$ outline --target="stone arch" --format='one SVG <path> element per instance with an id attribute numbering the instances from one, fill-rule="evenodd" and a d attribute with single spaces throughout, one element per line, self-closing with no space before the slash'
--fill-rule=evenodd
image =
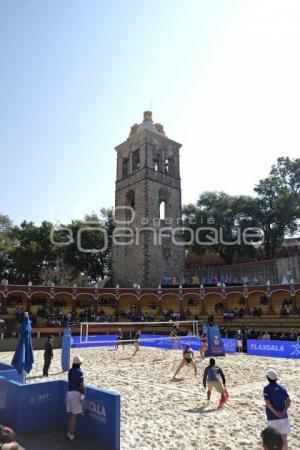
<path id="1" fill-rule="evenodd" d="M 28 297 L 25 292 L 16 290 L 8 293 L 6 300 L 7 313 L 10 314 L 15 314 L 17 308 L 21 310 L 22 311 L 27 311 L 27 305 Z"/>
<path id="2" fill-rule="evenodd" d="M 130 319 L 130 320 L 135 318 L 138 313 L 138 308 L 139 308 L 137 296 L 135 294 L 131 293 L 132 294 L 121 294 L 118 299 L 119 318 L 122 320 Z"/>
<path id="3" fill-rule="evenodd" d="M 226 300 L 227 310 L 234 310 L 240 311 L 240 310 L 242 307 L 245 312 L 246 304 L 246 300 L 242 292 L 233 292 L 231 293 L 230 293 L 226 296 Z"/>
<path id="4" fill-rule="evenodd" d="M 159 189 L 158 198 L 158 206 L 159 216 L 160 220 L 164 220 L 167 218 L 166 217 L 170 216 L 170 206 L 171 208 L 170 201 L 170 194 L 169 190 L 164 187 L 163 187 Z"/>
<path id="5" fill-rule="evenodd" d="M 37 291 L 33 293 L 32 294 L 30 298 L 30 309 L 31 313 L 36 314 L 37 314 L 38 310 L 42 310 L 41 309 L 45 311 L 45 315 L 49 311 L 51 299 L 50 294 L 44 291 Z"/>
<path id="6" fill-rule="evenodd" d="M 291 293 L 289 290 L 279 289 L 280 290 L 273 291 L 272 294 L 272 307 L 275 314 L 280 314 L 281 309 L 284 301 L 286 300 L 289 304 L 288 305 L 290 313 L 291 315 L 293 307 Z"/>
<path id="7" fill-rule="evenodd" d="M 212 313 L 215 315 L 216 313 L 216 305 L 219 303 L 223 303 L 221 304 L 225 305 L 225 302 L 221 294 L 217 293 L 209 293 L 205 295 L 204 300 L 205 311 L 207 314 Z"/>
<path id="8" fill-rule="evenodd" d="M 107 294 L 103 293 L 98 296 L 98 298 L 96 302 L 96 314 L 99 313 L 103 314 L 103 313 L 107 316 L 109 316 L 114 317 L 116 313 L 117 300 L 114 294 L 109 293 Z"/>
<path id="9" fill-rule="evenodd" d="M 263 314 L 267 314 L 269 310 L 269 304 L 270 300 L 267 296 L 265 291 L 254 291 L 249 293 L 248 298 L 249 310 L 252 315 L 254 308 L 258 309 L 261 308 Z"/>
<path id="10" fill-rule="evenodd" d="M 83 293 L 79 293 L 81 294 L 77 294 L 74 301 L 75 303 L 75 307 L 76 311 L 80 311 L 81 312 L 89 309 L 92 313 L 94 310 L 94 296 L 91 294 Z"/>
<path id="11" fill-rule="evenodd" d="M 136 203 L 135 192 L 133 189 L 129 189 L 131 190 L 128 190 L 125 196 L 125 204 L 128 208 L 129 207 L 133 208 L 134 212 L 136 209 Z M 125 219 L 128 221 L 132 221 L 133 216 L 132 218 L 133 213 L 128 209 L 126 207 L 125 212 Z"/>
<path id="12" fill-rule="evenodd" d="M 66 313 L 72 312 L 72 310 L 74 303 L 73 295 L 67 292 L 61 292 L 55 294 L 53 300 L 53 308 L 54 312 L 57 310 L 63 311 L 61 312 Z"/>
<path id="13" fill-rule="evenodd" d="M 150 316 L 151 317 L 155 317 L 158 315 L 160 307 L 160 302 L 159 297 L 155 294 L 142 294 L 140 298 L 140 309 L 142 314 L 146 314 Z"/>
<path id="14" fill-rule="evenodd" d="M 201 298 L 200 294 L 197 294 L 191 293 L 189 294 L 185 294 L 182 299 L 184 311 L 185 311 L 186 317 L 187 320 L 192 317 L 199 316 L 201 312 Z"/>
<path id="15" fill-rule="evenodd" d="M 161 304 L 163 315 L 165 315 L 165 311 L 167 310 L 171 310 L 176 313 L 179 313 L 180 311 L 180 298 L 175 294 L 166 294 L 162 296 L 161 300 Z"/>

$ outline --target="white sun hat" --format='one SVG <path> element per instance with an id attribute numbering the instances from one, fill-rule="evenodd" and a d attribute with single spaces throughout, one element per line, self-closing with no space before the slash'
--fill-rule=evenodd
<path id="1" fill-rule="evenodd" d="M 279 378 L 278 377 L 277 373 L 275 369 L 268 369 L 266 372 L 266 376 L 270 379 L 274 381 L 275 381 Z"/>
<path id="2" fill-rule="evenodd" d="M 83 358 L 78 355 L 77 355 L 73 357 L 73 364 L 82 364 L 83 362 Z"/>

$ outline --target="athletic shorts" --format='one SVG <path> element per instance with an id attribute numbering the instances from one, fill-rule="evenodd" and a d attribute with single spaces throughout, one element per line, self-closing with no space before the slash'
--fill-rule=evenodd
<path id="1" fill-rule="evenodd" d="M 184 358 L 187 364 L 190 364 L 192 361 L 192 359 L 186 358 Z"/>
<path id="2" fill-rule="evenodd" d="M 221 382 L 216 380 L 212 380 L 214 381 L 209 381 L 207 382 L 208 390 L 209 391 L 211 392 L 213 389 L 214 388 L 218 393 L 223 394 L 225 389 L 224 388 Z"/>
<path id="3" fill-rule="evenodd" d="M 288 417 L 283 419 L 269 420 L 268 421 L 268 425 L 276 429 L 279 433 L 283 435 L 287 435 L 291 433 L 291 430 Z"/>
<path id="4" fill-rule="evenodd" d="M 67 394 L 67 412 L 74 414 L 72 415 L 77 415 L 82 413 L 83 409 L 82 403 L 80 399 L 81 394 L 77 391 L 68 391 Z"/>
<path id="5" fill-rule="evenodd" d="M 237 342 L 237 346 L 240 347 L 244 346 L 243 345 L 243 341 L 242 340 L 238 340 Z"/>

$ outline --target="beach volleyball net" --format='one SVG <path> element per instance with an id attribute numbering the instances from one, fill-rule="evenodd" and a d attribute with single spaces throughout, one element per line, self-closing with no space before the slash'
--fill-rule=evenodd
<path id="1" fill-rule="evenodd" d="M 140 330 L 140 336 L 138 340 L 139 345 L 146 346 L 166 348 L 179 348 L 186 343 L 198 343 L 199 339 L 198 336 L 202 326 L 199 321 L 193 320 L 188 320 L 184 321 L 169 321 L 147 322 L 101 322 L 81 322 L 80 326 L 79 345 L 84 346 L 110 346 L 131 344 L 136 342 L 136 333 Z M 177 331 L 177 337 L 169 336 L 175 324 Z"/>

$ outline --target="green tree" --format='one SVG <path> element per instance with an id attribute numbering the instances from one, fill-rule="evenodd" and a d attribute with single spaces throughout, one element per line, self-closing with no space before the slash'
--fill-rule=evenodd
<path id="1" fill-rule="evenodd" d="M 30 281 L 36 284 L 41 283 L 40 272 L 45 262 L 49 263 L 57 258 L 57 252 L 50 239 L 52 224 L 49 222 L 44 221 L 39 227 L 32 222 L 23 221 L 20 226 L 15 226 L 10 229 L 10 236 L 14 244 L 14 245 L 9 254 L 12 264 L 10 274 L 11 282 L 22 284 L 26 284 Z"/>
<path id="2" fill-rule="evenodd" d="M 1 279 L 6 278 L 9 271 L 11 267 L 10 253 L 12 249 L 13 243 L 10 234 L 13 225 L 11 219 L 6 215 L 0 214 L 0 275 Z"/>
<path id="3" fill-rule="evenodd" d="M 243 230 L 248 227 L 256 226 L 256 222 L 253 216 L 254 206 L 254 199 L 246 196 L 231 196 L 223 192 L 204 192 L 200 196 L 196 205 L 188 205 L 183 209 L 184 219 L 184 224 L 192 227 L 197 232 L 200 243 L 195 242 L 190 248 L 200 254 L 204 253 L 208 249 L 217 253 L 222 257 L 227 264 L 233 263 L 236 258 L 241 259 L 253 257 L 256 251 L 254 245 L 245 245 L 242 238 Z M 189 238 L 188 231 L 185 238 Z"/>
<path id="4" fill-rule="evenodd" d="M 279 158 L 276 165 L 272 167 L 269 177 L 259 181 L 254 190 L 257 195 L 257 210 L 256 214 L 259 225 L 263 228 L 265 237 L 264 249 L 266 258 L 274 257 L 275 253 L 281 246 L 284 239 L 285 235 L 294 233 L 297 229 L 298 221 L 300 217 L 300 159 L 296 160 L 291 160 L 288 158 Z"/>

